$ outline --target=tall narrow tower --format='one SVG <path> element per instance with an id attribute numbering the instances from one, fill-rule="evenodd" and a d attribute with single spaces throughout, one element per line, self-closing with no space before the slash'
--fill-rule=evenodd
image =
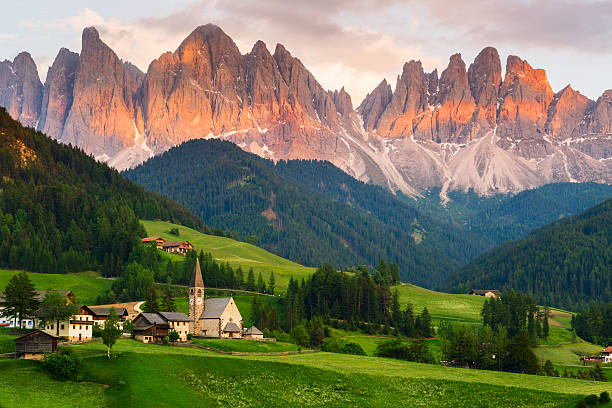
<path id="1" fill-rule="evenodd" d="M 199 260 L 197 257 L 190 285 L 189 298 L 189 316 L 192 321 L 190 324 L 190 333 L 196 335 L 201 335 L 200 318 L 203 314 L 205 305 L 204 302 L 204 285 L 201 272 Z"/>

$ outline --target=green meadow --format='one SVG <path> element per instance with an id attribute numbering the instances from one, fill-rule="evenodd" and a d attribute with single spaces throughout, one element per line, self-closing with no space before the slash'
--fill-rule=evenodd
<path id="1" fill-rule="evenodd" d="M 299 346 L 291 343 L 259 341 L 255 340 L 231 339 L 199 339 L 197 338 L 192 340 L 192 343 L 213 348 L 219 350 L 231 352 L 249 352 L 258 353 L 281 352 L 298 351 Z"/>
<path id="2" fill-rule="evenodd" d="M 40 370 L 38 363 L 20 360 L 0 360 L 0 400 L 3 407 L 17 407 L 37 405 L 52 407 L 81 406 L 153 406 L 160 407 L 204 406 L 267 407 L 366 407 L 376 406 L 421 407 L 474 407 L 476 400 L 479 407 L 572 407 L 585 395 L 609 389 L 609 385 L 587 381 L 516 374 L 459 369 L 376 358 L 321 353 L 274 356 L 226 356 L 199 349 L 143 344 L 124 338 L 114 346 L 111 360 L 105 359 L 105 346 L 97 342 L 72 347 L 84 357 L 85 367 L 83 382 L 57 381 Z"/>
<path id="3" fill-rule="evenodd" d="M 304 278 L 314 273 L 315 268 L 306 267 L 276 255 L 256 246 L 228 238 L 204 234 L 181 225 L 160 221 L 141 220 L 149 236 L 160 236 L 169 241 L 188 240 L 198 252 L 202 251 L 211 253 L 214 259 L 228 263 L 234 267 L 241 266 L 246 273 L 250 267 L 257 273 L 261 272 L 267 283 L 271 271 L 274 271 L 277 289 L 285 290 L 291 276 L 298 279 Z M 169 233 L 172 228 L 176 228 L 180 231 L 178 237 Z M 182 260 L 181 256 L 173 255 L 172 260 Z"/>
<path id="4" fill-rule="evenodd" d="M 112 284 L 112 280 L 104 279 L 94 272 L 85 272 L 66 274 L 53 274 L 35 273 L 27 272 L 27 274 L 37 290 L 46 290 L 50 289 L 61 290 L 71 290 L 80 303 L 89 304 L 93 304 L 96 297 L 109 289 Z M 4 270 L 0 269 L 0 291 L 2 291 L 13 275 L 22 272 L 14 270 Z"/>

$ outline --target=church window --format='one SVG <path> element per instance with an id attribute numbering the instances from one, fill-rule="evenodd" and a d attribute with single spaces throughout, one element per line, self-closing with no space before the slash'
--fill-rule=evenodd
<path id="1" fill-rule="evenodd" d="M 190 291 L 190 294 L 193 295 L 194 293 L 194 291 L 193 287 Z"/>
<path id="2" fill-rule="evenodd" d="M 201 289 L 199 289 L 198 292 L 198 297 L 201 297 L 202 296 Z"/>

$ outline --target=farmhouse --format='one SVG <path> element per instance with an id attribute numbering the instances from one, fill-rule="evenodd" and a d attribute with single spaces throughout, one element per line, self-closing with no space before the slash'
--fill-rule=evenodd
<path id="1" fill-rule="evenodd" d="M 497 298 L 501 296 L 501 292 L 497 290 L 481 290 L 474 289 L 469 292 L 470 295 L 474 295 L 483 296 L 489 298 Z"/>
<path id="2" fill-rule="evenodd" d="M 186 255 L 188 251 L 193 250 L 193 245 L 187 241 L 178 241 L 174 242 L 165 242 L 162 246 L 162 250 L 169 253 L 174 253 L 182 255 Z"/>
<path id="3" fill-rule="evenodd" d="M 181 341 L 186 341 L 189 330 L 191 319 L 183 313 L 175 312 L 160 312 L 156 313 L 140 313 L 134 320 L 134 338 L 139 341 L 146 343 L 162 343 L 164 337 L 168 335 L 171 330 L 175 330 L 179 335 Z"/>
<path id="4" fill-rule="evenodd" d="M 263 340 L 263 332 L 261 332 L 257 327 L 253 326 L 252 326 L 245 331 L 244 335 L 244 339 L 255 340 Z"/>
<path id="5" fill-rule="evenodd" d="M 54 335 L 41 330 L 35 330 L 15 339 L 15 350 L 18 357 L 22 357 L 26 359 L 33 359 L 37 360 L 42 359 L 45 353 L 54 353 L 57 349 L 58 337 Z"/>
<path id="6" fill-rule="evenodd" d="M 242 338 L 242 317 L 232 297 L 214 298 L 204 299 L 204 286 L 199 261 L 197 258 L 192 277 L 190 286 L 189 299 L 189 316 L 193 321 L 190 327 L 190 332 L 195 335 L 200 336 L 216 338 Z"/>
<path id="7" fill-rule="evenodd" d="M 601 354 L 603 358 L 603 363 L 612 363 L 612 346 L 611 346 L 602 350 Z"/>
<path id="8" fill-rule="evenodd" d="M 142 237 L 141 242 L 146 244 L 149 243 L 155 242 L 156 244 L 157 249 L 162 249 L 165 242 L 165 241 L 162 237 L 158 236 L 153 236 L 155 237 L 149 237 L 143 238 Z"/>
<path id="9" fill-rule="evenodd" d="M 43 330 L 47 333 L 67 338 L 69 341 L 74 342 L 88 341 L 92 340 L 94 322 L 92 313 L 87 306 L 81 306 L 78 311 L 71 319 L 64 321 L 47 323 Z"/>
<path id="10" fill-rule="evenodd" d="M 100 328 L 104 328 L 104 323 L 108 318 L 110 314 L 111 307 L 85 306 L 91 314 L 94 324 L 98 325 Z M 118 316 L 119 320 L 119 327 L 123 328 L 123 323 L 128 317 L 128 310 L 124 307 L 114 307 L 115 311 Z"/>

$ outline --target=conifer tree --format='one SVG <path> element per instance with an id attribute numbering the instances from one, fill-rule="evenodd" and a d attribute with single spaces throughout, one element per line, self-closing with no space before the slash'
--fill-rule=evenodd
<path id="1" fill-rule="evenodd" d="M 22 326 L 22 320 L 28 316 L 31 316 L 38 307 L 39 303 L 36 297 L 36 292 L 32 283 L 26 273 L 23 272 L 12 276 L 4 290 L 4 308 L 0 311 L 3 316 L 17 319 L 20 327 Z"/>
<path id="2" fill-rule="evenodd" d="M 274 271 L 271 271 L 269 285 L 268 289 L 269 293 L 270 294 L 274 295 L 275 284 L 275 280 Z"/>
<path id="3" fill-rule="evenodd" d="M 255 280 L 254 273 L 252 268 L 250 268 L 247 276 L 246 289 L 248 291 L 254 291 L 256 290 L 255 285 Z"/>
<path id="4" fill-rule="evenodd" d="M 159 304 L 157 300 L 157 292 L 153 283 L 151 285 L 147 293 L 147 296 L 143 308 L 144 312 L 149 313 L 156 313 L 160 311 Z"/>
<path id="5" fill-rule="evenodd" d="M 175 302 L 169 287 L 165 287 L 164 295 L 161 302 L 161 307 L 162 311 L 173 312 L 177 311 L 176 310 Z"/>

